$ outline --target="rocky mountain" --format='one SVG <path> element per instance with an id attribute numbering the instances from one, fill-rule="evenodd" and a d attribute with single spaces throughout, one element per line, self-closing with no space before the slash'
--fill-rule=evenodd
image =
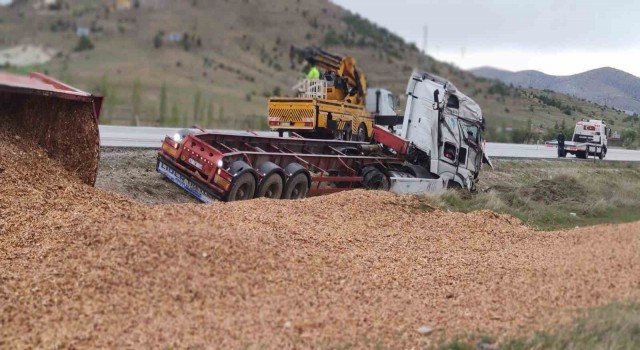
<path id="1" fill-rule="evenodd" d="M 512 72 L 489 67 L 483 67 L 471 70 L 474 75 L 485 78 L 499 80 L 507 84 L 521 87 L 555 91 L 627 111 L 640 113 L 640 78 L 620 70 L 609 67 L 600 68 L 569 76 L 554 76 L 531 70 L 516 72 Z"/>

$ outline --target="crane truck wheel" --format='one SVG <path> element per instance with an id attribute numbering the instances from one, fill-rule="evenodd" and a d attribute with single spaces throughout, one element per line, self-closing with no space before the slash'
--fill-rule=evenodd
<path id="1" fill-rule="evenodd" d="M 358 127 L 357 131 L 355 135 L 353 135 L 352 140 L 357 141 L 363 142 L 367 141 L 368 137 L 367 129 L 365 124 L 361 123 Z"/>
<path id="2" fill-rule="evenodd" d="M 280 199 L 282 195 L 284 183 L 282 178 L 278 173 L 274 173 L 263 179 L 256 194 L 256 198 L 262 197 L 274 199 Z"/>
<path id="3" fill-rule="evenodd" d="M 306 173 L 298 173 L 288 179 L 283 192 L 282 197 L 284 199 L 292 199 L 292 200 L 305 198 L 308 192 L 309 188 L 309 182 Z"/>
<path id="4" fill-rule="evenodd" d="M 255 178 L 253 174 L 249 172 L 245 172 L 236 178 L 234 180 L 228 195 L 227 200 L 229 202 L 235 201 L 246 200 L 253 198 L 255 193 L 256 183 Z"/>
<path id="5" fill-rule="evenodd" d="M 386 191 L 390 189 L 390 184 L 389 180 L 385 174 L 377 168 L 367 169 L 363 170 L 363 174 L 365 174 L 363 180 L 363 184 L 367 189 L 374 190 L 382 190 Z"/>
<path id="6" fill-rule="evenodd" d="M 352 139 L 352 128 L 351 123 L 346 123 L 343 129 L 344 129 L 343 134 L 343 140 L 347 141 Z"/>

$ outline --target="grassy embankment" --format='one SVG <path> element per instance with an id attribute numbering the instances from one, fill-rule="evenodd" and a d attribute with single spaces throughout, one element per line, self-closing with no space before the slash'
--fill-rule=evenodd
<path id="1" fill-rule="evenodd" d="M 507 213 L 519 218 L 529 225 L 542 230 L 549 230 L 608 223 L 630 222 L 640 220 L 640 164 L 616 162 L 560 161 L 551 160 L 529 161 L 515 161 L 499 160 L 494 162 L 495 170 L 485 169 L 482 174 L 478 192 L 473 194 L 461 192 L 451 192 L 424 200 L 433 200 L 440 206 L 450 210 L 466 212 L 484 209 L 488 209 L 501 213 Z"/>
<path id="2" fill-rule="evenodd" d="M 582 316 L 572 324 L 551 332 L 547 331 L 539 332 L 529 337 L 515 338 L 504 341 L 496 346 L 491 336 L 486 336 L 467 335 L 451 341 L 444 342 L 434 349 L 443 350 L 460 350 L 489 349 L 512 350 L 539 349 L 559 350 L 564 349 L 599 350 L 610 349 L 640 349 L 640 304 L 626 303 L 614 303 L 602 307 L 586 310 Z"/>

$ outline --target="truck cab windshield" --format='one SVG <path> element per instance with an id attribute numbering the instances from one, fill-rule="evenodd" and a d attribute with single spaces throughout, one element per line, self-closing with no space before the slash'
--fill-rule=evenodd
<path id="1" fill-rule="evenodd" d="M 480 131 L 478 126 L 471 124 L 463 122 L 461 124 L 462 130 L 466 139 L 476 144 L 477 146 L 480 142 Z"/>

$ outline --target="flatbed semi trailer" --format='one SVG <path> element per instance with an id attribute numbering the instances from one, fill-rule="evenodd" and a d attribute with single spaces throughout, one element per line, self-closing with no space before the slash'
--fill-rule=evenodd
<path id="1" fill-rule="evenodd" d="M 442 191 L 449 186 L 474 190 L 484 160 L 490 164 L 481 146 L 484 121 L 478 105 L 457 90 L 447 81 L 427 73 L 414 72 L 407 87 L 408 100 L 404 117 L 400 119 L 403 124 L 403 135 L 397 135 L 381 126 L 372 126 L 372 142 L 313 139 L 298 137 L 276 137 L 207 132 L 178 134 L 174 137 L 166 137 L 157 158 L 157 170 L 168 178 L 203 202 L 215 200 L 233 201 L 261 197 L 289 199 L 299 199 L 307 196 L 346 190 L 359 187 L 381 190 L 391 190 L 398 193 L 417 193 Z"/>
<path id="2" fill-rule="evenodd" d="M 311 195 L 331 193 L 359 187 L 384 190 L 395 188 L 398 193 L 411 192 L 413 188 L 431 192 L 444 189 L 447 185 L 445 180 L 431 175 L 423 169 L 404 162 L 403 158 L 409 146 L 408 142 L 378 127 L 375 134 L 381 145 L 350 141 L 306 139 L 297 137 L 288 138 L 218 133 L 202 133 L 185 135 L 179 142 L 170 137 L 166 137 L 158 155 L 157 168 L 159 172 L 203 202 L 216 200 L 233 201 L 261 197 L 291 199 L 299 199 Z M 417 181 L 408 179 L 422 179 Z"/>

